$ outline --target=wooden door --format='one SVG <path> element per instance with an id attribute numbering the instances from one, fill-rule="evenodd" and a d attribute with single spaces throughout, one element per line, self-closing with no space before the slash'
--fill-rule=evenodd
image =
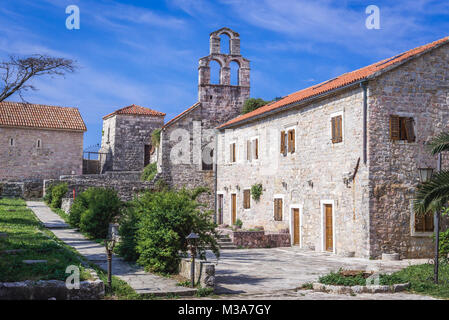
<path id="1" fill-rule="evenodd" d="M 232 221 L 232 225 L 234 225 L 236 221 L 236 194 L 231 194 L 231 211 Z"/>
<path id="2" fill-rule="evenodd" d="M 325 204 L 325 250 L 328 251 L 333 252 L 333 230 L 332 211 L 332 205 L 330 204 Z"/>
<path id="3" fill-rule="evenodd" d="M 300 245 L 300 231 L 299 214 L 299 210 L 298 208 L 294 208 L 293 211 L 293 245 Z"/>
<path id="4" fill-rule="evenodd" d="M 223 224 L 223 199 L 224 199 L 222 194 L 219 194 L 218 197 L 218 217 L 217 221 L 219 225 Z"/>

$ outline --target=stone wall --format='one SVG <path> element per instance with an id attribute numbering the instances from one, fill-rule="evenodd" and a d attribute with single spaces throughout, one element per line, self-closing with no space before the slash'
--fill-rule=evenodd
<path id="1" fill-rule="evenodd" d="M 14 182 L 4 182 L 0 181 L 0 197 L 13 198 L 36 199 L 43 198 L 43 181 L 36 181 Z"/>
<path id="2" fill-rule="evenodd" d="M 20 181 L 33 179 L 37 180 L 57 178 L 61 175 L 68 174 L 82 174 L 83 132 L 75 132 L 56 130 L 24 129 L 18 128 L 10 128 L 0 127 L 0 137 L 6 137 L 4 141 L 8 141 L 10 137 L 14 139 L 14 145 L 10 146 L 6 143 L 0 143 L 0 180 L 11 180 Z M 37 148 L 37 140 L 41 139 L 41 147 Z"/>
<path id="3" fill-rule="evenodd" d="M 284 229 L 292 230 L 292 208 L 298 208 L 300 213 L 300 247 L 322 251 L 324 247 L 323 227 L 324 223 L 323 217 L 324 203 L 333 204 L 334 220 L 334 252 L 347 251 L 355 251 L 357 256 L 369 257 L 368 236 L 369 221 L 368 208 L 369 193 L 368 186 L 368 168 L 361 160 L 353 182 L 346 184 L 344 179 L 354 173 L 363 149 L 363 93 L 361 88 L 357 86 L 338 95 L 314 102 L 304 107 L 289 110 L 239 127 L 235 130 L 221 131 L 218 137 L 217 192 L 223 196 L 223 211 L 224 223 L 231 224 L 231 194 L 237 194 L 237 219 L 242 220 L 245 229 L 263 226 L 266 231 L 277 233 Z M 295 153 L 290 153 L 285 156 L 280 153 L 280 132 L 295 128 L 296 136 Z M 333 144 L 331 140 L 331 117 L 340 113 L 343 117 L 343 139 L 341 143 Z M 243 209 L 243 192 L 256 184 L 262 184 L 263 190 L 259 200 L 250 199 L 250 209 Z M 259 144 L 259 160 L 246 161 L 246 141 L 257 137 Z M 283 198 L 283 212 L 281 221 L 274 221 L 274 198 Z M 236 143 L 236 163 L 230 163 L 230 143 Z"/>
<path id="4" fill-rule="evenodd" d="M 125 171 L 142 170 L 144 167 L 144 155 L 145 145 L 151 145 L 151 134 L 154 130 L 163 126 L 164 122 L 164 116 L 156 116 L 126 115 L 118 114 L 104 120 L 103 125 L 102 147 L 101 152 L 110 153 L 104 165 L 103 171 Z"/>
<path id="5" fill-rule="evenodd" d="M 194 278 L 195 284 L 200 284 L 204 288 L 210 288 L 214 289 L 216 284 L 215 277 L 215 265 L 209 262 L 204 261 L 195 259 L 195 274 Z M 191 267 L 192 263 L 190 258 L 182 258 L 180 262 L 179 271 L 179 275 L 187 279 L 191 280 Z"/>
<path id="6" fill-rule="evenodd" d="M 418 234 L 412 235 L 411 225 L 413 218 L 411 202 L 413 198 L 415 188 L 419 182 L 418 167 L 437 167 L 437 157 L 430 156 L 425 144 L 442 131 L 449 132 L 449 46 L 445 45 L 409 62 L 397 69 L 389 72 L 369 83 L 369 140 L 370 192 L 370 256 L 380 257 L 382 253 L 399 252 L 402 258 L 420 258 L 432 256 L 433 246 L 431 236 Z M 414 117 L 416 141 L 411 143 L 404 141 L 391 141 L 390 136 L 389 119 L 390 115 Z M 442 169 L 449 169 L 449 157 L 445 154 Z M 447 219 L 443 225 L 443 231 L 447 226 Z"/>
<path id="7" fill-rule="evenodd" d="M 289 233 L 265 233 L 265 231 L 235 231 L 230 234 L 233 244 L 238 247 L 249 248 L 268 248 L 283 247 L 287 247 L 291 246 L 290 238 L 291 238 Z"/>

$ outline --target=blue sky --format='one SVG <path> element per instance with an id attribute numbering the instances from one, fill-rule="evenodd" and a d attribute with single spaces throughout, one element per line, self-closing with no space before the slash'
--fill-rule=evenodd
<path id="1" fill-rule="evenodd" d="M 70 74 L 65 78 L 37 78 L 33 83 L 39 90 L 25 95 L 27 101 L 35 103 L 79 107 L 89 131 L 85 135 L 85 148 L 101 141 L 102 116 L 120 108 L 134 103 L 167 113 L 166 121 L 197 101 L 198 59 L 209 54 L 209 33 L 226 25 L 240 33 L 242 54 L 251 61 L 251 95 L 269 100 L 285 95 L 429 42 L 449 35 L 449 2 L 424 0 L 405 1 L 301 0 L 159 0 L 146 1 L 56 0 L 0 0 L 0 57 L 4 59 L 8 55 L 47 54 L 76 60 L 80 68 L 75 74 Z M 68 30 L 65 25 L 66 17 L 65 8 L 73 3 L 80 8 L 80 30 Z M 367 15 L 364 11 L 369 4 L 380 7 L 380 30 L 369 30 L 364 26 Z M 17 95 L 8 100 L 20 100 Z"/>

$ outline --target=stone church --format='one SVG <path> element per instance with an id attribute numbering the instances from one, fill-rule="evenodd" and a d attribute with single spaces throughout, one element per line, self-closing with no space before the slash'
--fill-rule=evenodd
<path id="1" fill-rule="evenodd" d="M 216 127 L 241 114 L 243 104 L 250 96 L 250 62 L 241 55 L 240 48 L 240 35 L 229 28 L 222 28 L 210 34 L 210 55 L 199 59 L 199 66 L 198 101 L 189 108 L 166 123 L 162 128 L 160 147 L 161 151 L 158 161 L 158 169 L 164 179 L 171 185 L 178 188 L 183 187 L 192 188 L 200 186 L 205 186 L 209 188 L 212 195 L 201 200 L 209 203 L 211 209 L 215 206 L 213 193 L 215 189 L 215 181 L 214 156 Z M 211 61 L 216 61 L 220 65 L 219 84 L 211 84 Z M 229 65 L 234 62 L 238 64 L 238 81 L 237 85 L 231 85 L 231 69 Z M 229 37 L 229 52 L 222 52 L 220 45 L 220 38 L 223 34 Z"/>

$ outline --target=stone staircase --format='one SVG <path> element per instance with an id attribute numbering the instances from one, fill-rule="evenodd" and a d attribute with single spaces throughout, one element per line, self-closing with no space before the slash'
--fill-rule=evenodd
<path id="1" fill-rule="evenodd" d="M 218 238 L 218 242 L 220 249 L 237 249 L 237 248 L 232 241 L 232 239 L 226 234 L 220 234 Z"/>

